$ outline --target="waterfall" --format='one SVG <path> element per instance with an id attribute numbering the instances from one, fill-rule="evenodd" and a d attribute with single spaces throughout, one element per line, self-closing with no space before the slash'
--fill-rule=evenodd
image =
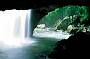
<path id="1" fill-rule="evenodd" d="M 27 10 L 20 10 L 20 19 L 19 19 L 21 23 L 22 24 L 18 23 L 22 26 L 19 27 L 20 31 L 20 36 L 21 38 L 25 38 L 25 24 L 27 12 Z M 17 33 L 18 33 L 18 32 L 17 31 Z"/>
<path id="2" fill-rule="evenodd" d="M 17 17 L 15 24 L 16 22 L 14 32 L 16 37 L 29 38 L 30 34 L 30 24 L 31 26 L 30 21 L 31 10 L 30 9 L 28 10 L 19 10 L 19 14 L 20 13 L 18 17 L 18 19 Z"/>
<path id="3" fill-rule="evenodd" d="M 30 26 L 30 21 L 31 17 L 30 19 L 31 11 L 31 9 L 27 10 L 17 10 L 13 9 L 15 10 L 9 10 L 1 11 L 0 14 L 0 45 L 4 44 L 5 45 L 9 46 L 10 47 L 16 47 L 25 45 L 30 44 L 34 42 L 36 42 L 29 39 L 31 38 L 29 37 L 30 35 L 30 29 L 31 31 Z"/>
<path id="4" fill-rule="evenodd" d="M 25 24 L 25 37 L 29 38 L 31 34 L 31 28 L 30 30 L 31 27 L 31 23 L 30 25 L 31 21 L 30 23 L 31 19 L 31 16 L 30 18 L 31 12 L 30 8 L 28 11 L 27 9 L 27 12 Z"/>

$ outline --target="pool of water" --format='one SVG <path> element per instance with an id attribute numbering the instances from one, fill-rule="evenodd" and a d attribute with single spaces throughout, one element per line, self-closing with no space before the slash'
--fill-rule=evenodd
<path id="1" fill-rule="evenodd" d="M 47 59 L 47 57 L 46 57 L 54 47 L 56 42 L 58 42 L 54 39 L 46 38 L 38 38 L 37 40 L 35 37 L 34 42 L 36 40 L 36 42 L 30 44 L 24 45 L 20 47 L 21 46 L 13 47 L 12 45 L 10 49 L 10 45 L 8 48 L 8 45 L 1 45 L 5 47 L 0 47 L 0 59 Z M 33 40 L 33 39 L 32 38 L 32 40 Z"/>

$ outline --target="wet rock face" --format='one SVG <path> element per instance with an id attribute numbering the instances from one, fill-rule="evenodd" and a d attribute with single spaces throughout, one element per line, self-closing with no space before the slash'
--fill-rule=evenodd
<path id="1" fill-rule="evenodd" d="M 71 36 L 66 40 L 62 40 L 57 42 L 57 45 L 54 49 L 48 56 L 49 58 L 56 59 L 63 59 L 68 58 L 66 59 L 70 58 L 68 59 L 73 58 L 79 58 L 77 57 L 85 58 L 83 57 L 88 58 L 90 58 L 89 55 L 90 57 L 89 52 L 90 54 L 90 32 L 80 32 L 76 33 L 76 34 Z"/>

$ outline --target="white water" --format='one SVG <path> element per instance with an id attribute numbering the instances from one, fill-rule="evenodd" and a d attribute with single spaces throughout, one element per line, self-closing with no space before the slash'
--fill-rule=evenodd
<path id="1" fill-rule="evenodd" d="M 35 28 L 33 32 L 33 36 L 37 37 L 41 37 L 44 38 L 42 37 L 46 38 L 44 37 L 49 38 L 53 38 L 61 40 L 63 39 L 67 39 L 72 35 L 66 32 L 61 31 L 63 30 L 53 31 L 55 30 L 49 30 L 52 28 L 43 28 L 45 29 L 39 28 Z"/>
<path id="2" fill-rule="evenodd" d="M 29 34 L 29 30 L 31 29 L 28 29 L 28 31 L 27 35 L 28 35 L 26 39 L 25 34 L 25 27 L 26 15 L 28 18 L 27 17 L 28 21 L 30 21 L 30 18 L 31 10 L 18 10 L 12 9 L 14 10 L 10 10 L 0 11 L 0 47 L 11 47 L 9 48 L 14 47 L 21 47 L 21 46 L 33 43 L 35 42 L 29 39 L 31 38 L 28 38 Z M 30 23 L 27 24 L 29 25 Z"/>

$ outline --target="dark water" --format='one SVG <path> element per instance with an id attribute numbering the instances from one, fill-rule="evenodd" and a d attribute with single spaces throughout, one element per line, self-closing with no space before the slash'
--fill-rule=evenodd
<path id="1" fill-rule="evenodd" d="M 54 39 L 47 38 L 49 39 L 44 38 L 40 38 L 35 40 L 39 41 L 36 43 L 31 44 L 33 45 L 29 45 L 21 47 L 13 48 L 8 48 L 7 46 L 7 49 L 3 48 L 0 48 L 0 59 L 49 59 L 45 57 L 51 52 L 49 51 L 53 51 L 51 50 L 55 47 L 55 43 L 58 42 Z"/>

